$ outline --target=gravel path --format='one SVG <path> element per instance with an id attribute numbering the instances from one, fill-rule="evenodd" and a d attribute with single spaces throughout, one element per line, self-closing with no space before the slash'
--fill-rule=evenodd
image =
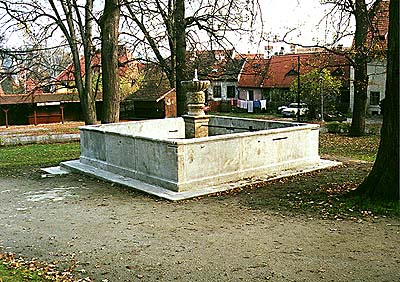
<path id="1" fill-rule="evenodd" d="M 304 216 L 289 216 L 276 212 L 251 208 L 242 198 L 244 191 L 240 194 L 206 198 L 175 203 L 155 198 L 117 186 L 77 175 L 60 176 L 53 178 L 41 178 L 37 175 L 26 177 L 21 176 L 0 178 L 0 252 L 12 252 L 46 261 L 57 260 L 68 265 L 73 259 L 78 261 L 78 269 L 83 277 L 90 276 L 96 281 L 292 281 L 400 281 L 400 219 L 381 218 L 358 222 L 315 219 Z"/>

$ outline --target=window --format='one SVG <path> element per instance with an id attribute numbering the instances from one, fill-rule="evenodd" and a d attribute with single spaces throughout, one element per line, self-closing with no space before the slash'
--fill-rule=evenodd
<path id="1" fill-rule="evenodd" d="M 235 92 L 235 86 L 227 86 L 227 98 L 235 98 L 236 95 L 235 94 L 236 90 Z"/>
<path id="2" fill-rule="evenodd" d="M 253 90 L 249 90 L 248 93 L 248 99 L 247 100 L 253 101 L 254 99 L 254 91 Z"/>
<path id="3" fill-rule="evenodd" d="M 379 105 L 380 99 L 380 92 L 375 91 L 371 91 L 370 94 L 370 105 Z"/>
<path id="4" fill-rule="evenodd" d="M 331 74 L 333 76 L 343 76 L 343 70 L 340 68 L 338 68 L 334 70 Z"/>
<path id="5" fill-rule="evenodd" d="M 221 98 L 221 86 L 214 86 L 213 89 L 213 97 L 216 98 Z"/>
<path id="6" fill-rule="evenodd" d="M 293 69 L 292 69 L 284 76 L 296 76 L 297 75 L 297 71 Z"/>

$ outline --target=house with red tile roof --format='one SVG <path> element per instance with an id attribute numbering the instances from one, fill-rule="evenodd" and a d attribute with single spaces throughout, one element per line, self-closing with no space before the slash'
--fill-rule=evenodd
<path id="1" fill-rule="evenodd" d="M 238 99 L 243 100 L 261 100 L 263 95 L 263 89 L 262 87 L 264 79 L 270 63 L 270 59 L 266 59 L 263 54 L 245 54 L 247 55 L 242 55 L 244 60 L 238 79 Z"/>
<path id="2" fill-rule="evenodd" d="M 0 109 L 4 109 L 0 113 L 0 124 L 5 124 L 6 120 L 11 124 L 33 124 L 55 122 L 62 122 L 72 120 L 80 120 L 82 115 L 78 93 L 74 87 L 75 82 L 73 73 L 74 69 L 73 64 L 70 64 L 56 77 L 53 83 L 56 87 L 55 91 L 51 93 L 44 93 L 38 81 L 29 78 L 24 81 L 18 83 L 11 79 L 0 81 Z M 131 56 L 126 50 L 121 48 L 119 67 L 119 72 L 121 80 L 121 89 L 129 92 L 135 88 L 136 84 L 142 65 Z M 101 56 L 99 52 L 94 55 L 91 64 L 101 86 L 99 74 L 101 70 Z M 102 100 L 102 95 L 101 90 L 96 95 L 96 104 L 99 106 Z M 84 62 L 83 57 L 80 61 L 81 65 L 81 75 L 85 77 Z"/>
<path id="3" fill-rule="evenodd" d="M 383 0 L 381 3 L 375 15 L 372 20 L 367 37 L 367 46 L 370 50 L 370 59 L 367 65 L 368 82 L 367 95 L 367 112 L 372 115 L 381 114 L 381 107 L 380 109 L 381 100 L 385 98 L 386 75 L 386 62 L 387 39 L 389 23 L 389 5 L 390 1 Z M 351 83 L 350 92 L 350 109 L 352 112 L 354 101 L 354 87 Z M 350 74 L 352 81 L 354 78 L 354 69 L 352 66 Z"/>
<path id="4" fill-rule="evenodd" d="M 132 56 L 125 48 L 121 47 L 119 49 L 119 75 L 121 79 L 121 84 L 126 83 L 130 84 L 134 84 L 140 72 L 143 65 Z M 74 87 L 75 83 L 74 76 L 74 66 L 72 62 L 55 78 L 55 82 L 56 88 L 55 92 L 60 94 L 63 93 L 72 93 L 77 91 Z M 95 79 L 99 79 L 100 84 L 102 82 L 99 75 L 101 72 L 101 52 L 96 52 L 92 58 L 91 63 L 92 69 L 94 73 Z M 81 77 L 85 77 L 85 66 L 84 68 L 85 59 L 82 57 L 80 60 Z M 126 93 L 126 95 L 122 95 L 123 97 L 128 95 L 131 93 Z M 121 90 L 125 87 L 121 85 Z"/>
<path id="5" fill-rule="evenodd" d="M 300 76 L 314 70 L 328 69 L 332 75 L 341 79 L 343 87 L 341 99 L 344 104 L 348 104 L 349 90 L 349 64 L 347 60 L 344 56 L 326 52 L 315 52 L 313 53 L 275 55 L 267 58 L 260 54 L 252 55 L 247 55 L 245 62 L 240 73 L 238 85 L 239 91 L 239 99 L 249 101 L 266 100 L 269 110 L 274 111 L 278 106 L 296 101 L 294 93 L 290 93 L 290 85 L 295 80 L 300 70 Z M 347 111 L 348 106 L 344 106 Z"/>
<path id="6" fill-rule="evenodd" d="M 194 77 L 195 70 L 197 70 L 198 78 L 202 80 L 210 80 L 210 86 L 206 92 L 206 97 L 208 105 L 211 107 L 211 110 L 220 110 L 227 107 L 230 109 L 230 106 L 233 101 L 237 99 L 237 90 L 238 78 L 243 62 L 242 56 L 237 54 L 234 50 L 203 50 L 199 51 L 187 52 L 187 67 L 188 77 Z"/>
<path id="7" fill-rule="evenodd" d="M 53 101 L 55 98 L 58 104 L 60 101 L 59 95 L 56 97 L 49 93 L 45 94 L 41 85 L 40 82 L 30 77 L 26 78 L 25 73 L 22 71 L 16 75 L 6 74 L 0 82 L 0 125 L 29 124 L 29 116 L 36 117 L 32 122 L 41 122 L 40 117 L 45 107 L 37 107 Z M 61 115 L 58 109 L 57 113 L 58 121 L 61 121 Z M 46 120 L 49 115 L 50 114 L 46 113 Z"/>

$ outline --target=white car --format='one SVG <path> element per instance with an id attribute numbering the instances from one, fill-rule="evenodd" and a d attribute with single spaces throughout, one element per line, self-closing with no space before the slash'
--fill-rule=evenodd
<path id="1" fill-rule="evenodd" d="M 299 103 L 301 104 L 295 103 L 290 103 L 289 105 L 281 110 L 282 115 L 286 117 L 293 117 L 297 116 L 298 111 L 300 111 L 300 116 L 302 116 L 306 115 L 309 109 L 306 103 Z"/>

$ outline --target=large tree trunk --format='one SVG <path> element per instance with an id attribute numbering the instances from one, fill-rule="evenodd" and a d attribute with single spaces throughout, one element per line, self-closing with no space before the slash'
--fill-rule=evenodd
<path id="1" fill-rule="evenodd" d="M 376 160 L 372 170 L 363 183 L 357 188 L 356 193 L 374 200 L 399 201 L 399 107 L 399 0 L 391 0 L 390 4 L 389 13 L 390 21 L 389 28 L 387 66 L 386 89 L 385 98 L 383 102 L 383 123 L 381 131 L 381 140 Z"/>
<path id="2" fill-rule="evenodd" d="M 103 99 L 102 123 L 113 123 L 119 121 L 120 103 L 120 85 L 118 69 L 118 36 L 120 13 L 119 0 L 105 0 L 105 5 L 103 14 L 100 21 L 101 33 L 101 56 Z"/>
<path id="3" fill-rule="evenodd" d="M 367 101 L 367 88 L 368 84 L 367 67 L 367 62 L 368 54 L 366 48 L 366 43 L 369 25 L 367 6 L 366 5 L 365 0 L 356 0 L 355 7 L 355 14 L 356 26 L 354 44 L 355 52 L 354 67 L 355 75 L 353 83 L 354 83 L 354 102 L 352 120 L 350 131 L 350 136 L 360 136 L 364 134 L 365 130 L 365 124 Z"/>
<path id="4" fill-rule="evenodd" d="M 176 45 L 176 77 L 175 77 L 177 101 L 177 113 L 179 117 L 187 112 L 186 101 L 185 93 L 181 83 L 185 78 L 185 69 L 186 61 L 185 63 L 186 49 L 186 44 L 185 21 L 185 9 L 184 0 L 175 0 L 174 21 L 174 26 Z"/>

